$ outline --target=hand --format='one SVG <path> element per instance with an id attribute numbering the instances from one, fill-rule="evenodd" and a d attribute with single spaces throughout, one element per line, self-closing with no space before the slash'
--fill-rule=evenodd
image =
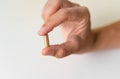
<path id="1" fill-rule="evenodd" d="M 46 48 L 43 49 L 42 54 L 45 55 L 56 56 L 54 57 L 61 58 L 67 56 L 74 53 L 79 53 L 77 52 L 83 53 L 85 51 L 89 50 L 93 43 L 93 35 L 90 28 L 90 14 L 88 8 L 84 6 L 81 6 L 77 4 L 71 2 L 67 0 L 48 0 L 48 1 L 43 9 L 42 16 L 45 22 L 39 32 L 39 35 L 43 36 L 45 35 L 54 29 L 55 27 L 60 25 L 61 28 L 66 38 L 66 42 L 59 45 L 51 45 L 50 47 Z"/>

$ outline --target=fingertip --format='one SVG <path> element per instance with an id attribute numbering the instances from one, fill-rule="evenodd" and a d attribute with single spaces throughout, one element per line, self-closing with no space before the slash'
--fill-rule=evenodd
<path id="1" fill-rule="evenodd" d="M 39 36 L 43 36 L 43 34 L 40 34 L 42 33 L 38 31 L 37 33 Z"/>
<path id="2" fill-rule="evenodd" d="M 45 30 L 46 32 L 45 28 L 41 28 L 38 32 L 38 35 L 42 36 L 45 35 Z"/>
<path id="3" fill-rule="evenodd" d="M 42 51 L 42 55 L 46 56 L 51 55 L 53 55 L 53 52 L 51 48 L 49 46 L 48 48 L 44 48 Z"/>
<path id="4" fill-rule="evenodd" d="M 46 52 L 42 52 L 42 55 L 47 56 L 49 54 Z"/>
<path id="5" fill-rule="evenodd" d="M 43 26 L 38 32 L 39 35 L 42 36 L 43 36 L 47 34 L 53 30 L 53 27 L 47 26 Z"/>

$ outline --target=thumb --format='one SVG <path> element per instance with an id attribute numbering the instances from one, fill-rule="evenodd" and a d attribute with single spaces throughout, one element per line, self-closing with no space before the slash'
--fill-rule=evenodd
<path id="1" fill-rule="evenodd" d="M 62 58 L 67 56 L 71 54 L 72 52 L 71 48 L 72 50 L 72 44 L 71 46 L 70 42 L 65 42 L 65 43 L 58 45 L 59 44 L 55 45 L 51 45 L 50 47 L 46 48 L 45 47 L 42 51 L 42 54 L 46 56 L 55 56 L 57 58 Z"/>
<path id="2" fill-rule="evenodd" d="M 58 58 L 62 58 L 67 56 L 73 53 L 77 53 L 78 52 L 82 49 L 81 44 L 83 47 L 83 43 L 79 41 L 81 41 L 81 38 L 80 40 L 78 36 L 72 36 L 74 37 L 70 38 L 65 42 L 61 44 L 53 45 L 49 46 L 51 47 L 45 48 L 43 49 L 42 53 L 43 55 L 47 55 L 54 56 Z"/>

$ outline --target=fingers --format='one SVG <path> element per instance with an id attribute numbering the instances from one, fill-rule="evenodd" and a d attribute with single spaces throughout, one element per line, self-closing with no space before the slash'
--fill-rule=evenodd
<path id="1" fill-rule="evenodd" d="M 66 21 L 68 16 L 68 12 L 67 9 L 61 9 L 53 15 L 49 17 L 49 19 L 44 23 L 42 28 L 40 29 L 39 34 L 40 35 L 45 35 L 51 31 L 53 30 L 53 28 L 59 25 L 65 21 Z"/>
<path id="2" fill-rule="evenodd" d="M 62 1 L 60 0 L 48 0 L 48 1 L 44 7 L 43 9 L 42 16 L 44 20 L 47 20 L 50 16 L 56 12 L 57 12 L 57 11 L 60 7 L 62 5 Z"/>
<path id="3" fill-rule="evenodd" d="M 56 13 L 49 17 L 50 18 L 46 21 L 45 22 L 43 25 L 44 26 L 40 29 L 39 34 L 40 35 L 45 35 L 51 31 L 53 30 L 53 28 L 61 24 L 66 21 L 75 21 L 75 20 L 79 21 L 82 19 L 80 18 L 87 17 L 88 17 L 89 13 L 88 9 L 85 7 L 72 7 L 70 8 L 65 8 L 59 9 Z"/>

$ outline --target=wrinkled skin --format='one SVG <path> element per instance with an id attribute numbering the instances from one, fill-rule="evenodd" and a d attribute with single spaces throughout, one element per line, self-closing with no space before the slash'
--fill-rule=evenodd
<path id="1" fill-rule="evenodd" d="M 84 51 L 87 51 L 92 47 L 93 43 L 94 37 L 91 31 L 90 24 L 91 24 L 90 19 L 90 14 L 88 8 L 84 6 L 81 6 L 77 4 L 71 2 L 67 0 L 48 0 L 48 1 L 44 7 L 43 9 L 42 16 L 44 23 L 42 27 L 39 31 L 39 35 L 42 36 L 43 36 L 50 32 L 56 27 L 60 25 L 61 30 L 62 28 L 63 35 L 65 35 L 65 42 L 61 44 L 52 45 L 49 47 L 45 48 L 42 50 L 42 54 L 48 56 L 54 56 L 58 58 L 62 58 L 71 54 L 78 53 L 84 53 Z"/>

